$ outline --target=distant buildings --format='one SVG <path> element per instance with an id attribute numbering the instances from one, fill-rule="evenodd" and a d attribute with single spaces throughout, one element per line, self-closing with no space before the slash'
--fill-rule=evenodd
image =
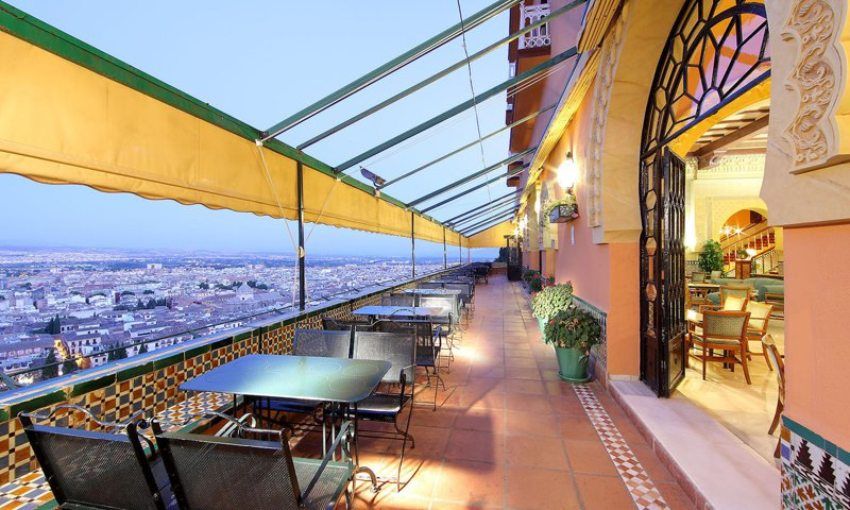
<path id="1" fill-rule="evenodd" d="M 16 379 L 27 383 L 58 372 L 41 369 L 51 355 L 60 362 L 65 358 L 54 350 L 54 341 L 61 340 L 69 357 L 85 357 L 92 366 L 99 366 L 111 360 L 154 351 L 201 336 L 240 327 L 265 315 L 280 313 L 291 306 L 294 300 L 295 266 L 291 257 L 271 256 L 266 263 L 246 262 L 245 258 L 235 257 L 167 256 L 167 262 L 148 262 L 133 254 L 55 251 L 21 252 L 0 249 L 0 367 L 6 374 L 32 370 Z M 379 282 L 400 281 L 410 277 L 410 262 L 405 259 L 340 257 L 325 259 L 314 257 L 307 269 L 309 306 L 316 306 L 328 299 L 369 287 Z M 441 258 L 432 262 L 417 261 L 417 270 L 423 273 L 443 267 Z"/>

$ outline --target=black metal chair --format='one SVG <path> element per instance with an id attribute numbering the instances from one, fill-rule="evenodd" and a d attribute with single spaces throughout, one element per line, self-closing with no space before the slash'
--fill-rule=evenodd
<path id="1" fill-rule="evenodd" d="M 333 508 L 344 493 L 350 506 L 349 482 L 353 479 L 355 467 L 348 453 L 348 444 L 351 438 L 349 425 L 345 423 L 322 459 L 293 458 L 286 431 L 257 429 L 241 426 L 238 438 L 225 438 L 196 434 L 163 432 L 159 424 L 154 422 L 153 427 L 167 473 L 181 509 L 246 508 L 257 510 L 285 509 L 289 510 Z"/>
<path id="2" fill-rule="evenodd" d="M 375 331 L 391 333 L 412 334 L 416 337 L 416 366 L 425 370 L 427 384 L 429 388 L 435 379 L 435 387 L 433 409 L 436 410 L 437 392 L 440 386 L 446 389 L 445 383 L 439 373 L 439 362 L 441 353 L 443 334 L 440 325 L 435 329 L 431 321 L 411 321 L 401 322 L 383 319 L 374 323 Z"/>
<path id="3" fill-rule="evenodd" d="M 460 298 L 458 295 L 448 294 L 446 295 L 420 296 L 420 307 L 438 308 L 443 316 L 439 317 L 431 317 L 432 322 L 443 326 L 442 333 L 447 340 L 446 345 L 446 356 L 450 362 L 454 359 L 453 351 L 454 343 L 462 341 L 460 328 L 458 327 L 461 310 L 460 305 Z"/>
<path id="4" fill-rule="evenodd" d="M 412 330 L 391 333 L 387 332 L 355 332 L 353 359 L 385 360 L 391 362 L 391 367 L 382 380 L 382 388 L 371 396 L 357 403 L 353 410 L 356 423 L 360 420 L 387 422 L 394 424 L 395 432 L 386 432 L 375 430 L 361 431 L 355 428 L 356 436 L 402 441 L 402 448 L 396 481 L 399 488 L 401 487 L 401 473 L 408 439 L 411 443 L 411 448 L 415 448 L 415 441 L 409 430 L 414 406 L 415 384 L 414 372 L 416 363 L 416 339 Z M 398 418 L 409 404 L 407 419 L 403 429 L 399 426 Z"/>
<path id="5" fill-rule="evenodd" d="M 394 293 L 382 297 L 382 305 L 389 306 L 394 306 L 411 307 L 415 306 L 416 299 L 416 295 L 408 294 Z"/>
<path id="6" fill-rule="evenodd" d="M 471 314 L 474 313 L 474 285 L 470 283 L 445 283 L 443 288 L 459 290 L 461 292 L 458 296 L 460 303 L 460 309 L 465 312 L 467 320 Z"/>
<path id="7" fill-rule="evenodd" d="M 364 328 L 369 328 L 371 324 L 367 321 L 351 320 L 342 320 L 327 318 L 323 318 L 322 321 L 323 329 L 331 331 L 350 331 L 353 326 L 356 329 Z"/>
<path id="8" fill-rule="evenodd" d="M 59 507 L 66 508 L 121 509 L 132 510 L 161 510 L 177 508 L 156 445 L 137 431 L 137 415 L 122 423 L 101 422 L 87 409 L 74 405 L 59 405 L 48 414 L 21 413 L 19 417 L 24 427 L 25 433 Z M 94 431 L 37 424 L 54 417 L 60 411 L 81 412 L 93 423 L 110 432 Z"/>

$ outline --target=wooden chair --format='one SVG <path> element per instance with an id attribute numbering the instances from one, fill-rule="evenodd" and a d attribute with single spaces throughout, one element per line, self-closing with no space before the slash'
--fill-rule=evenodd
<path id="1" fill-rule="evenodd" d="M 782 414 L 784 410 L 785 389 L 784 368 L 784 363 L 771 335 L 767 335 L 762 338 L 763 349 L 767 356 L 770 365 L 774 368 L 777 375 L 778 387 L 778 393 L 777 404 L 774 417 L 770 427 L 768 433 L 772 435 L 780 424 Z M 774 453 L 774 457 L 778 458 L 780 453 L 781 437 Z"/>
<path id="2" fill-rule="evenodd" d="M 691 273 L 691 283 L 705 283 L 707 274 L 704 272 L 696 272 L 696 271 Z"/>
<path id="3" fill-rule="evenodd" d="M 761 344 L 763 339 L 767 333 L 768 326 L 773 310 L 773 305 L 749 301 L 746 306 L 746 311 L 750 313 L 750 318 L 747 330 L 747 339 L 749 343 L 755 341 Z M 769 360 L 766 350 L 762 347 L 762 353 L 769 369 L 774 370 Z M 751 353 L 757 354 L 759 352 L 747 351 Z"/>
<path id="4" fill-rule="evenodd" d="M 702 328 L 696 328 L 692 334 L 693 344 L 700 347 L 700 353 L 691 354 L 702 361 L 702 377 L 705 381 L 706 373 L 706 362 L 713 361 L 731 365 L 734 372 L 734 364 L 741 363 L 747 384 L 751 384 L 747 362 L 747 326 L 750 315 L 747 311 L 704 311 Z M 715 349 L 724 354 L 720 355 L 713 354 Z"/>
<path id="5" fill-rule="evenodd" d="M 700 306 L 700 312 L 709 311 L 744 311 L 750 298 L 750 287 L 744 286 L 722 286 L 719 288 L 720 302 L 719 306 L 713 305 L 706 305 Z"/>

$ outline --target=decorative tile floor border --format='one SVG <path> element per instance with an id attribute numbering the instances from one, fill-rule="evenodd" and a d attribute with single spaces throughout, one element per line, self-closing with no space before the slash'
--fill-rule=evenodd
<path id="1" fill-rule="evenodd" d="M 0 487 L 0 510 L 34 510 L 52 501 L 53 497 L 49 486 L 40 469 L 38 469 Z M 192 396 L 188 399 L 167 409 L 158 415 L 158 419 L 177 424 L 184 422 L 190 417 L 199 416 L 210 410 L 217 410 L 231 403 L 231 399 L 228 395 L 212 393 L 199 393 Z M 179 424 L 171 427 L 178 428 Z"/>
<path id="2" fill-rule="evenodd" d="M 574 390 L 581 404 L 614 464 L 620 477 L 626 486 L 636 506 L 642 510 L 667 510 L 669 507 L 661 494 L 633 452 L 592 390 L 589 385 L 573 385 Z"/>

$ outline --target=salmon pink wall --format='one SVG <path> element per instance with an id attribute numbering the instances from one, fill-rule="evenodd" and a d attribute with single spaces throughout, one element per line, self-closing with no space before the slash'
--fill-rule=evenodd
<path id="1" fill-rule="evenodd" d="M 786 401 L 786 413 L 788 417 L 817 432 L 846 450 L 850 450 L 850 392 L 848 388 L 848 375 L 850 371 L 850 326 L 848 322 L 850 302 L 850 224 L 788 228 L 784 229 L 785 253 L 786 339 L 785 343 L 787 388 Z"/>

